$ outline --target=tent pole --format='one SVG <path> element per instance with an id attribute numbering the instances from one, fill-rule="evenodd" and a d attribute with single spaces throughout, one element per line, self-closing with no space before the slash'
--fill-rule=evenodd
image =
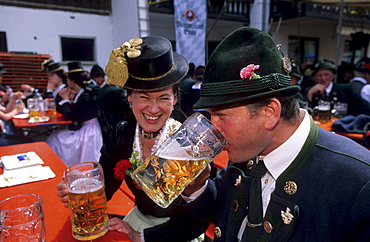
<path id="1" fill-rule="evenodd" d="M 343 10 L 344 0 L 341 0 L 340 3 L 339 17 L 339 21 L 337 31 L 336 51 L 336 57 L 335 61 L 336 69 L 338 68 L 339 64 L 340 45 L 341 39 L 342 20 Z M 334 81 L 337 82 L 337 78 L 336 77 Z"/>

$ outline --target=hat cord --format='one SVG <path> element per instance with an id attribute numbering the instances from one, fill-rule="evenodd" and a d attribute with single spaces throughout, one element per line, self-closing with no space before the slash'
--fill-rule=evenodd
<path id="1" fill-rule="evenodd" d="M 291 86 L 291 80 L 289 76 L 279 73 L 272 73 L 264 77 L 259 78 L 250 80 L 234 80 L 222 82 L 210 83 L 203 83 L 201 87 L 201 95 L 207 96 L 222 95 L 255 92 L 262 91 L 267 89 L 274 90 L 285 87 Z"/>

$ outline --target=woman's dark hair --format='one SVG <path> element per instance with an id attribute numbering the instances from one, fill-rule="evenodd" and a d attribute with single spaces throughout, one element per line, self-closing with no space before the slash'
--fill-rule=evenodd
<path id="1" fill-rule="evenodd" d="M 179 97 L 180 89 L 180 82 L 178 82 L 174 84 L 171 86 L 175 97 Z M 131 95 L 134 90 L 128 89 L 127 90 L 127 94 L 128 96 Z M 148 91 L 158 91 L 156 90 L 145 90 Z M 162 89 L 157 89 L 160 90 Z"/>
<path id="2" fill-rule="evenodd" d="M 74 82 L 78 85 L 83 88 L 87 86 L 89 83 L 90 78 L 90 74 L 86 71 L 84 72 L 72 72 L 67 74 L 67 76 L 70 80 Z"/>
<path id="3" fill-rule="evenodd" d="M 63 83 L 66 84 L 67 82 L 67 77 L 63 70 L 58 70 L 60 71 L 53 72 L 60 78 L 61 78 Z"/>

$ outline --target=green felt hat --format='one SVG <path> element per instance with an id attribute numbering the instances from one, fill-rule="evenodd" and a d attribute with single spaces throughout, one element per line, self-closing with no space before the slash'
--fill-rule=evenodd
<path id="1" fill-rule="evenodd" d="M 314 71 L 312 72 L 312 76 L 315 76 L 317 71 L 320 69 L 327 69 L 332 70 L 333 74 L 336 74 L 336 69 L 333 62 L 329 60 L 325 59 L 321 59 L 323 60 L 319 60 L 319 62 L 315 64 Z"/>
<path id="2" fill-rule="evenodd" d="M 295 76 L 299 78 L 301 78 L 301 74 L 300 69 L 298 65 L 295 60 L 292 59 L 291 61 L 292 67 L 292 71 L 288 74 L 291 76 Z"/>
<path id="3" fill-rule="evenodd" d="M 295 94 L 300 90 L 299 86 L 292 86 L 290 77 L 288 74 L 291 69 L 289 58 L 284 58 L 278 47 L 274 42 L 270 35 L 260 30 L 248 27 L 242 27 L 229 34 L 219 45 L 212 54 L 206 67 L 201 88 L 201 97 L 193 107 L 195 109 L 217 107 L 227 105 L 241 105 L 258 102 L 267 98 L 282 96 L 291 96 Z M 254 77 L 249 77 L 250 71 L 247 70 L 253 67 Z"/>

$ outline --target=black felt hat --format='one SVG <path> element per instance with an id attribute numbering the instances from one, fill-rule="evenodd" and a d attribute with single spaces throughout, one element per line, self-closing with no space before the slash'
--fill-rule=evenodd
<path id="1" fill-rule="evenodd" d="M 91 78 L 99 77 L 103 77 L 105 76 L 105 72 L 104 71 L 100 66 L 96 65 L 94 65 L 91 69 L 90 74 Z"/>
<path id="2" fill-rule="evenodd" d="M 169 40 L 158 36 L 150 36 L 147 37 L 131 39 L 130 41 L 126 42 L 119 48 L 114 49 L 110 55 L 109 61 L 106 67 L 105 71 L 108 76 L 107 84 L 122 86 L 134 90 L 155 90 L 167 87 L 177 82 L 181 81 L 188 71 L 188 63 L 184 57 L 172 51 L 172 46 Z"/>
<path id="3" fill-rule="evenodd" d="M 58 63 L 53 63 L 51 64 L 46 67 L 46 71 L 49 73 L 54 73 L 58 71 L 63 71 L 63 67 Z"/>
<path id="4" fill-rule="evenodd" d="M 288 74 L 291 68 L 289 59 L 284 57 L 270 35 L 260 30 L 248 27 L 242 27 L 229 34 L 218 46 L 212 54 L 206 67 L 201 88 L 201 96 L 197 103 L 193 106 L 194 109 L 205 108 L 228 105 L 241 105 L 250 103 L 254 103 L 267 98 L 281 96 L 291 96 L 295 94 L 299 91 L 299 86 L 291 86 L 291 80 Z"/>
<path id="5" fill-rule="evenodd" d="M 67 70 L 66 74 L 70 73 L 79 72 L 87 72 L 87 70 L 84 70 L 80 62 L 78 61 L 73 61 L 75 62 L 71 62 L 67 63 L 68 71 Z"/>
<path id="6" fill-rule="evenodd" d="M 355 71 L 356 71 L 364 73 L 370 73 L 370 58 L 366 57 L 365 57 L 361 59 L 356 63 L 355 67 Z"/>
<path id="7" fill-rule="evenodd" d="M 6 73 L 6 70 L 3 64 L 1 62 L 0 64 L 0 74 Z"/>
<path id="8" fill-rule="evenodd" d="M 48 60 L 44 60 L 41 64 L 41 70 L 46 72 L 48 71 L 48 67 L 53 64 L 55 63 L 53 59 L 46 59 Z"/>
<path id="9" fill-rule="evenodd" d="M 325 59 L 320 60 L 318 63 L 316 63 L 314 67 L 314 71 L 312 72 L 312 76 L 315 76 L 317 71 L 320 69 L 327 69 L 332 70 L 333 74 L 336 74 L 336 69 L 333 62 L 329 60 Z"/>

